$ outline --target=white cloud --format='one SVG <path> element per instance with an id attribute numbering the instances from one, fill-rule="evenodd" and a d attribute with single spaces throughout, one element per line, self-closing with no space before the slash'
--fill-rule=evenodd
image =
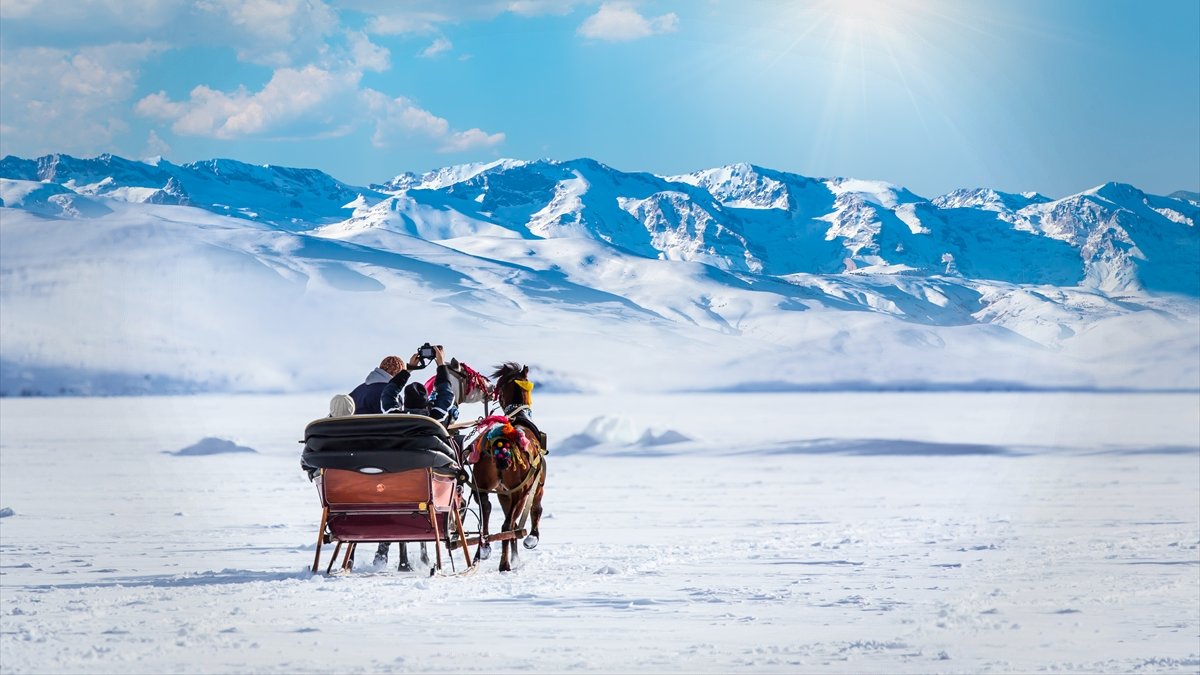
<path id="1" fill-rule="evenodd" d="M 639 13 L 632 4 L 625 2 L 605 2 L 594 15 L 588 17 L 578 29 L 578 34 L 591 39 L 611 41 L 627 41 L 675 31 L 678 25 L 677 14 L 669 13 L 653 18 L 648 18 Z"/>
<path id="2" fill-rule="evenodd" d="M 120 104 L 134 94 L 139 64 L 148 56 L 163 49 L 162 45 L 145 42 L 138 44 L 117 44 L 101 47 L 89 47 L 74 51 L 46 48 L 27 48 L 0 52 L 0 124 L 9 129 L 0 140 L 5 152 L 36 154 L 65 147 L 76 148 L 80 152 L 102 151 L 109 148 L 115 135 L 127 129 L 126 112 Z"/>
<path id="3" fill-rule="evenodd" d="M 0 18 L 9 19 L 17 19 L 26 17 L 32 15 L 37 9 L 40 4 L 38 0 L 7 0 L 3 3 L 0 3 Z"/>
<path id="4" fill-rule="evenodd" d="M 576 6 L 589 0 L 457 0 L 450 4 L 443 0 L 407 0 L 401 3 L 390 0 L 348 0 L 341 5 L 374 17 L 368 23 L 368 32 L 388 35 L 437 33 L 440 26 L 471 21 L 489 20 L 501 14 L 508 13 L 529 17 L 549 14 L 568 15 Z"/>
<path id="5" fill-rule="evenodd" d="M 238 58 L 244 61 L 278 67 L 311 60 L 325 48 L 327 36 L 336 32 L 340 21 L 336 12 L 320 0 L 199 0 L 196 4 L 197 9 L 208 14 L 221 25 L 219 29 L 237 50 Z"/>
<path id="6" fill-rule="evenodd" d="M 6 151 L 26 155 L 55 151 L 79 153 L 114 150 L 114 141 L 128 129 L 130 112 L 165 124 L 147 136 L 146 148 L 170 150 L 161 134 L 165 128 L 178 135 L 221 139 L 260 138 L 317 138 L 343 135 L 359 127 L 375 128 L 375 143 L 427 142 L 447 153 L 493 146 L 504 141 L 504 133 L 454 129 L 448 121 L 401 98 L 392 98 L 360 85 L 364 71 L 385 72 L 391 67 L 389 50 L 373 42 L 366 32 L 344 29 L 338 12 L 349 11 L 414 26 L 490 18 L 504 12 L 527 14 L 555 11 L 550 3 L 464 0 L 451 17 L 440 0 L 415 0 L 399 5 L 389 0 L 347 0 L 334 11 L 325 0 L 79 0 L 66 4 L 45 0 L 0 0 L 5 25 L 0 74 L 0 143 Z M 156 52 L 196 45 L 236 50 L 239 60 L 272 67 L 272 78 L 258 89 L 242 86 L 221 88 L 198 82 L 185 97 L 160 91 L 134 99 L 141 63 Z M 423 53 L 428 56 L 449 52 L 453 44 L 435 30 L 435 39 Z M 115 41 L 114 37 L 156 35 L 160 41 Z M 114 40 L 114 44 L 80 47 L 100 40 Z M 74 46 L 60 50 L 49 46 L 57 42 Z"/>
<path id="7" fill-rule="evenodd" d="M 439 148 L 439 152 L 458 152 L 496 146 L 505 140 L 505 133 L 488 134 L 477 128 L 473 128 L 466 131 L 454 132 L 448 136 Z"/>
<path id="8" fill-rule="evenodd" d="M 531 17 L 549 14 L 563 16 L 568 14 L 573 10 L 575 5 L 580 4 L 580 0 L 508 0 L 504 3 L 507 11 L 523 16 Z"/>
<path id="9" fill-rule="evenodd" d="M 188 5 L 181 1 L 145 0 L 74 0 L 68 3 L 57 0 L 4 0 L 0 5 L 0 18 L 14 23 L 11 31 L 6 25 L 5 39 L 9 46 L 32 44 L 31 40 L 44 41 L 55 36 L 70 36 L 74 44 L 93 44 L 97 41 L 107 42 L 138 41 L 145 39 L 166 39 L 170 37 L 162 34 L 160 30 L 174 18 L 188 11 Z M 93 40 L 82 40 L 86 33 L 92 33 Z"/>
<path id="10" fill-rule="evenodd" d="M 228 139 L 302 133 L 304 128 L 318 127 L 323 129 L 342 126 L 357 96 L 357 87 L 360 75 L 357 71 L 332 72 L 310 65 L 300 69 L 286 68 L 278 69 L 260 92 L 250 93 L 243 86 L 230 93 L 217 91 L 203 85 L 194 88 L 185 102 L 171 101 L 163 91 L 147 96 L 136 103 L 135 110 L 140 115 L 171 122 L 171 130 L 177 134 Z"/>
<path id="11" fill-rule="evenodd" d="M 418 55 L 424 58 L 430 58 L 442 53 L 449 51 L 453 48 L 453 44 L 447 39 L 443 37 L 438 37 L 435 41 Z"/>
<path id="12" fill-rule="evenodd" d="M 340 19 L 337 13 L 322 0 L 74 0 L 67 2 L 56 0 L 2 0 L 0 10 L 3 14 L 5 47 L 37 46 L 58 47 L 74 50 L 87 45 L 153 40 L 177 47 L 197 46 L 226 47 L 235 50 L 240 60 L 274 67 L 315 62 L 326 52 L 330 36 L 338 33 Z"/>
<path id="13" fill-rule="evenodd" d="M 447 23 L 452 21 L 452 17 L 437 12 L 415 11 L 410 11 L 399 13 L 395 12 L 378 14 L 368 22 L 368 32 L 383 35 L 399 35 L 415 33 L 419 34 L 435 32 L 438 25 Z"/>
<path id="14" fill-rule="evenodd" d="M 505 140 L 505 133 L 489 134 L 477 128 L 461 131 L 452 131 L 448 121 L 417 106 L 404 97 L 391 98 L 372 90 L 367 90 L 364 97 L 376 120 L 376 128 L 371 141 L 378 147 L 386 147 L 393 144 L 398 137 L 414 136 L 423 137 L 438 143 L 438 152 L 458 152 L 496 146 Z"/>
<path id="15" fill-rule="evenodd" d="M 161 139 L 153 128 L 149 132 L 143 154 L 144 157 L 165 156 L 170 152 L 171 146 Z"/>
<path id="16" fill-rule="evenodd" d="M 346 34 L 353 63 L 359 69 L 377 72 L 386 72 L 390 67 L 390 51 L 383 47 L 373 44 L 365 34 L 360 32 L 351 32 Z"/>
<path id="17" fill-rule="evenodd" d="M 229 139 L 256 137 L 276 138 L 323 137 L 342 135 L 363 124 L 374 124 L 373 145 L 385 147 L 413 138 L 432 141 L 440 152 L 458 152 L 496 146 L 505 140 L 503 132 L 490 134 L 477 128 L 461 131 L 452 129 L 448 121 L 416 105 L 404 97 L 391 98 L 376 90 L 359 88 L 359 73 L 353 70 L 327 71 L 312 65 L 301 69 L 279 69 L 261 91 L 251 92 L 242 87 L 230 92 L 217 91 L 205 86 L 195 87 L 185 101 L 173 101 L 163 91 L 141 98 L 134 109 L 140 115 L 170 123 L 172 132 L 182 135 Z"/>

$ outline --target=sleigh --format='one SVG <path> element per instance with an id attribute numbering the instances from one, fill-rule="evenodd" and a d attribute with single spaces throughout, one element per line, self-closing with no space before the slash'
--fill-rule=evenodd
<path id="1" fill-rule="evenodd" d="M 301 465 L 315 484 L 323 507 L 312 571 L 318 572 L 324 543 L 336 543 L 325 573 L 331 572 L 342 546 L 346 546 L 341 568 L 348 571 L 358 542 L 434 542 L 436 553 L 436 571 L 443 569 L 443 549 L 462 548 L 468 569 L 473 565 L 466 552 L 466 537 L 462 524 L 463 499 L 461 489 L 462 470 L 447 430 L 438 422 L 422 415 L 384 414 L 323 418 L 306 426 Z"/>

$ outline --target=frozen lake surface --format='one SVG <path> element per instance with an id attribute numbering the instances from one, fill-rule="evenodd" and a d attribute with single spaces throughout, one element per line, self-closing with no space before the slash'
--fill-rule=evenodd
<path id="1" fill-rule="evenodd" d="M 535 415 L 552 439 L 541 546 L 522 553 L 514 573 L 497 572 L 498 554 L 471 576 L 436 578 L 361 565 L 345 576 L 309 575 L 320 508 L 315 490 L 298 467 L 302 427 L 325 411 L 327 395 L 0 400 L 0 605 L 0 663 L 4 672 L 294 672 L 463 671 L 740 672 L 1197 672 L 1200 668 L 1200 395 L 1010 394 L 859 394 L 535 395 Z"/>

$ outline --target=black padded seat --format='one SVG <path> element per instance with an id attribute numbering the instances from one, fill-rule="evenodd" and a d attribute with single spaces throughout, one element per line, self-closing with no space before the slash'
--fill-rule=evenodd
<path id="1" fill-rule="evenodd" d="M 335 468 L 371 473 L 399 472 L 417 468 L 456 469 L 457 465 L 449 434 L 442 424 L 426 416 L 401 413 L 322 418 L 309 423 L 306 428 L 301 463 L 302 467 L 311 474 L 322 468 Z"/>

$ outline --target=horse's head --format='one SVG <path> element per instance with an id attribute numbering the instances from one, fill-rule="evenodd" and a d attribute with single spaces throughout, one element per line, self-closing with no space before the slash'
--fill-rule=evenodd
<path id="1" fill-rule="evenodd" d="M 523 405 L 531 407 L 533 383 L 528 379 L 529 368 L 513 362 L 507 362 L 496 368 L 492 376 L 495 381 L 494 388 L 496 399 L 504 410 Z"/>

